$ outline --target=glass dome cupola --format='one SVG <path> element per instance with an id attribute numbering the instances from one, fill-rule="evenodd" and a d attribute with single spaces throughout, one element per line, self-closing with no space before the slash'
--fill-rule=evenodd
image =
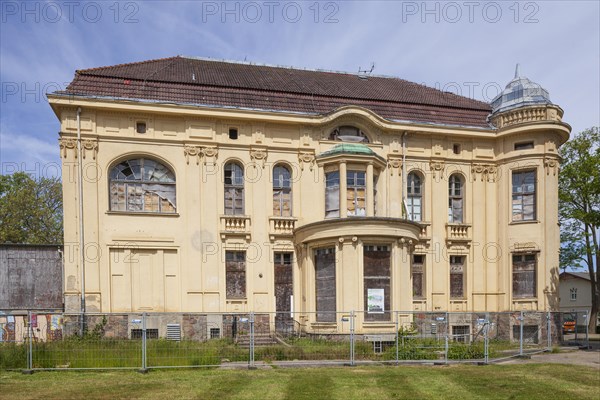
<path id="1" fill-rule="evenodd" d="M 514 79 L 510 81 L 502 92 L 492 100 L 491 104 L 492 108 L 492 114 L 520 107 L 541 104 L 552 104 L 549 97 L 549 92 L 538 84 L 525 77 L 520 75 L 519 68 L 519 64 L 517 64 Z"/>

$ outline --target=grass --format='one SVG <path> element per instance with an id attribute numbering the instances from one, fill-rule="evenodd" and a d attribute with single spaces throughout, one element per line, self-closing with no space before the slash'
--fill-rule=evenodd
<path id="1" fill-rule="evenodd" d="M 342 399 L 346 400 L 387 399 L 545 399 L 597 399 L 600 392 L 598 369 L 583 366 L 538 364 L 480 366 L 460 365 L 444 367 L 406 366 L 399 367 L 385 366 L 368 367 L 306 368 L 255 370 L 186 369 L 182 370 L 154 370 L 144 375 L 129 371 L 91 372 L 38 372 L 32 375 L 25 375 L 15 372 L 1 372 L 0 377 L 0 398 L 5 399 L 109 399 L 163 399 L 167 398 L 212 400 L 245 399 Z"/>
<path id="2" fill-rule="evenodd" d="M 32 360 L 34 369 L 48 368 L 140 368 L 142 355 L 140 340 L 79 338 L 74 337 L 60 341 L 35 343 Z M 238 362 L 249 361 L 249 349 L 235 344 L 229 339 L 215 339 L 203 342 L 187 340 L 177 342 L 160 339 L 147 341 L 147 363 L 148 367 L 171 366 L 196 366 L 219 365 L 225 362 Z M 350 357 L 349 342 L 323 339 L 291 338 L 286 345 L 278 344 L 267 346 L 256 346 L 255 351 L 255 360 L 268 362 L 285 360 L 292 361 L 347 361 Z M 394 343 L 385 343 L 382 351 L 376 354 L 372 342 L 355 341 L 355 360 L 394 361 L 397 355 L 399 360 L 433 360 L 444 359 L 444 342 L 433 339 L 418 339 L 402 340 L 397 353 Z M 27 365 L 28 344 L 0 343 L 0 369 L 24 369 Z M 469 344 L 449 342 L 448 356 L 449 360 L 471 360 L 484 358 L 484 349 L 482 341 Z M 518 343 L 490 341 L 489 354 L 490 358 L 516 353 Z"/>

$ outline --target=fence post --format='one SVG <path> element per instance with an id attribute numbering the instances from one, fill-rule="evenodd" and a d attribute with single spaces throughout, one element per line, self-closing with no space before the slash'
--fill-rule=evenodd
<path id="1" fill-rule="evenodd" d="M 355 321 L 355 315 L 354 310 L 351 311 L 350 322 L 350 365 L 353 366 L 355 365 L 355 353 L 354 355 L 355 348 L 354 337 L 355 325 L 354 327 Z"/>
<path id="2" fill-rule="evenodd" d="M 249 369 L 256 369 L 254 357 L 255 356 L 254 351 L 255 339 L 254 330 L 255 326 L 253 325 L 255 324 L 254 311 L 250 312 L 250 330 L 249 351 Z"/>
<path id="3" fill-rule="evenodd" d="M 145 311 L 142 315 L 142 351 L 141 368 L 138 372 L 145 373 L 148 371 L 147 368 L 147 338 L 146 315 Z"/>
<path id="4" fill-rule="evenodd" d="M 33 353 L 33 345 L 32 324 L 32 316 L 31 311 L 28 311 L 28 335 L 29 341 L 28 362 L 28 368 L 31 372 L 33 369 L 32 361 Z"/>
<path id="5" fill-rule="evenodd" d="M 523 328 L 524 320 L 524 314 L 522 310 L 520 312 L 519 322 L 520 320 L 520 335 L 519 354 L 521 356 L 523 356 L 523 344 L 524 326 Z"/>
<path id="6" fill-rule="evenodd" d="M 399 316 L 398 312 L 395 312 L 396 316 L 395 327 L 396 331 L 395 340 L 396 344 L 395 342 L 396 350 L 395 348 L 396 353 L 395 357 L 396 365 L 400 364 L 399 363 Z"/>
<path id="7" fill-rule="evenodd" d="M 484 323 L 484 363 L 487 364 L 489 363 L 489 337 L 488 333 L 489 327 L 489 317 L 486 317 L 486 321 Z"/>
<path id="8" fill-rule="evenodd" d="M 549 310 L 547 313 L 547 350 L 550 352 L 552 349 L 552 335 L 551 328 L 552 330 L 551 318 L 551 314 Z"/>

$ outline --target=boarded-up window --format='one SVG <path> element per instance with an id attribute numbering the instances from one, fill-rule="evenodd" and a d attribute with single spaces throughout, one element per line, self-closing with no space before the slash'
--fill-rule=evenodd
<path id="1" fill-rule="evenodd" d="M 226 251 L 226 297 L 229 299 L 235 299 L 246 298 L 246 269 L 245 252 Z"/>
<path id="2" fill-rule="evenodd" d="M 292 253 L 274 253 L 274 271 L 276 310 L 275 322 L 277 330 L 287 332 L 293 329 L 291 314 L 292 308 L 293 284 Z"/>
<path id="3" fill-rule="evenodd" d="M 176 213 L 176 193 L 175 176 L 170 169 L 156 161 L 142 158 L 125 160 L 112 168 L 110 175 L 110 210 L 115 211 L 169 213 Z"/>
<path id="4" fill-rule="evenodd" d="M 450 297 L 452 298 L 459 299 L 464 298 L 465 275 L 464 266 L 465 256 L 450 256 Z"/>
<path id="5" fill-rule="evenodd" d="M 334 171 L 326 174 L 326 182 L 325 205 L 325 211 L 326 209 L 325 217 L 328 218 L 339 217 L 339 201 L 340 179 L 339 171 Z"/>
<path id="6" fill-rule="evenodd" d="M 416 172 L 412 172 L 408 175 L 407 184 L 407 201 L 408 219 L 415 221 L 422 221 L 422 181 L 420 176 Z"/>
<path id="7" fill-rule="evenodd" d="M 319 322 L 336 322 L 336 289 L 335 256 L 335 248 L 324 248 L 315 250 L 314 256 L 315 262 L 315 270 L 316 306 L 316 320 Z"/>
<path id="8" fill-rule="evenodd" d="M 364 171 L 347 171 L 347 194 L 346 198 L 347 212 L 348 216 L 366 216 L 366 179 Z"/>
<path id="9" fill-rule="evenodd" d="M 425 255 L 413 255 L 412 262 L 412 276 L 413 298 L 420 298 L 424 297 L 424 287 L 425 283 L 424 272 L 424 265 Z"/>
<path id="10" fill-rule="evenodd" d="M 242 167 L 236 163 L 229 163 L 225 166 L 224 175 L 224 211 L 226 215 L 244 215 L 244 172 Z"/>
<path id="11" fill-rule="evenodd" d="M 292 201 L 291 178 L 290 170 L 286 167 L 278 164 L 273 171 L 273 216 L 282 216 L 287 217 L 292 216 Z"/>
<path id="12" fill-rule="evenodd" d="M 457 174 L 450 175 L 449 184 L 449 192 L 448 217 L 450 223 L 463 223 L 464 200 L 463 185 L 463 181 L 461 177 Z"/>
<path id="13" fill-rule="evenodd" d="M 530 297 L 536 297 L 536 254 L 514 254 L 512 258 L 513 264 L 513 297 L 517 298 Z"/>
<path id="14" fill-rule="evenodd" d="M 370 245 L 364 246 L 363 253 L 364 275 L 364 293 L 365 321 L 390 321 L 390 316 L 391 293 L 390 288 L 390 250 L 389 246 L 383 245 Z"/>
<path id="15" fill-rule="evenodd" d="M 513 172 L 512 177 L 512 221 L 524 221 L 535 220 L 536 216 L 536 171 Z"/>

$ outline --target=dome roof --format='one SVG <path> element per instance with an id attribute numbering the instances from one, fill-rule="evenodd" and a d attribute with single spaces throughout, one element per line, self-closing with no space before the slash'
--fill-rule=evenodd
<path id="1" fill-rule="evenodd" d="M 320 154 L 319 157 L 324 157 L 331 156 L 339 154 L 347 154 L 370 155 L 377 155 L 372 149 L 365 145 L 357 143 L 342 143 L 337 145 L 336 145 L 331 149 Z"/>
<path id="2" fill-rule="evenodd" d="M 510 109 L 539 104 L 553 104 L 550 100 L 548 91 L 526 77 L 519 75 L 519 65 L 517 64 L 514 79 L 509 82 L 504 90 L 491 101 L 492 110 L 492 114 Z"/>

